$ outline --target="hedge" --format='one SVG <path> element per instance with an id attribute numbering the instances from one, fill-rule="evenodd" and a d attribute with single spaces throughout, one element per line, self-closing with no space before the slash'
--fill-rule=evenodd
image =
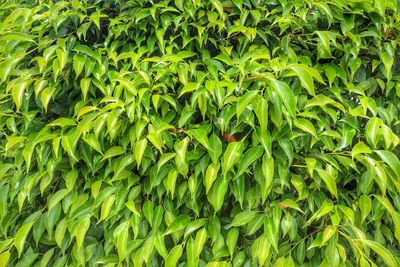
<path id="1" fill-rule="evenodd" d="M 229 266 L 400 266 L 400 47 L 400 3 L 396 0 L 152 0 L 79 0 L 63 1 L 41 0 L 2 0 L 0 6 L 0 267 L 9 266 L 186 266 L 224 267 Z"/>

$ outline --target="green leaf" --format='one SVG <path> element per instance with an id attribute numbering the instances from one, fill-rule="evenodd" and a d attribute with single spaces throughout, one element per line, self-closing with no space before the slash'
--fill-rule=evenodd
<path id="1" fill-rule="evenodd" d="M 256 105 L 254 105 L 254 111 L 257 117 L 259 124 L 260 124 L 261 134 L 265 133 L 267 131 L 268 121 L 268 102 L 263 97 L 259 97 L 258 101 L 256 101 Z"/>
<path id="2" fill-rule="evenodd" d="M 371 212 L 372 206 L 372 202 L 369 196 L 365 195 L 361 195 L 359 199 L 359 205 L 361 213 L 361 222 L 363 222 L 369 214 Z"/>
<path id="3" fill-rule="evenodd" d="M 6 267 L 10 257 L 10 252 L 8 251 L 6 251 L 0 254 L 0 266 L 2 267 Z"/>
<path id="4" fill-rule="evenodd" d="M 84 56 L 79 54 L 75 54 L 73 60 L 73 67 L 76 77 L 77 77 L 81 74 L 83 69 L 85 65 L 85 58 Z"/>
<path id="5" fill-rule="evenodd" d="M 298 118 L 294 120 L 294 125 L 298 128 L 308 133 L 309 133 L 316 138 L 319 139 L 319 138 L 315 129 L 312 123 L 305 119 L 299 118 Z"/>
<path id="6" fill-rule="evenodd" d="M 24 42 L 31 42 L 36 43 L 31 35 L 25 34 L 27 33 L 17 32 L 5 32 L 7 33 L 2 33 L 2 37 L 1 35 L 0 39 L 1 40 L 13 41 L 14 40 Z"/>
<path id="7" fill-rule="evenodd" d="M 367 167 L 370 173 L 374 178 L 375 180 L 384 195 L 386 193 L 387 183 L 387 176 L 386 172 L 380 163 L 369 157 L 365 157 Z"/>
<path id="8" fill-rule="evenodd" d="M 232 258 L 236 245 L 238 239 L 239 233 L 239 232 L 238 228 L 231 228 L 228 232 L 226 240 L 226 242 L 231 258 Z"/>
<path id="9" fill-rule="evenodd" d="M 242 226 L 247 224 L 251 221 L 253 220 L 257 213 L 256 211 L 246 210 L 248 211 L 243 211 L 235 215 L 235 216 L 229 226 L 230 227 L 235 227 Z"/>
<path id="10" fill-rule="evenodd" d="M 191 217 L 187 215 L 182 214 L 182 215 L 177 216 L 174 220 L 168 227 L 165 232 L 164 235 L 168 235 L 174 233 L 183 229 L 190 223 L 191 219 Z"/>
<path id="11" fill-rule="evenodd" d="M 385 263 L 387 265 L 390 267 L 393 267 L 398 266 L 398 263 L 392 253 L 387 249 L 380 244 L 374 241 L 370 240 L 364 240 L 363 243 L 364 243 L 378 254 L 382 259 Z"/>
<path id="12" fill-rule="evenodd" d="M 11 136 L 13 137 L 8 137 L 7 139 L 7 143 L 5 147 L 5 150 L 6 152 L 10 150 L 18 144 L 24 141 L 27 138 L 24 136 Z"/>
<path id="13" fill-rule="evenodd" d="M 204 146 L 207 150 L 211 150 L 211 149 L 208 138 L 207 137 L 207 132 L 203 129 L 199 128 L 197 129 L 193 129 L 189 131 L 190 135 L 191 133 L 197 141 Z"/>
<path id="14" fill-rule="evenodd" d="M 252 147 L 246 151 L 247 152 L 243 155 L 243 159 L 239 162 L 237 174 L 236 175 L 237 177 L 241 175 L 245 172 L 252 163 L 261 157 L 263 153 L 263 149 L 262 146 L 254 146 L 256 147 Z"/>
<path id="15" fill-rule="evenodd" d="M 190 82 L 186 84 L 185 84 L 180 93 L 179 96 L 180 97 L 184 94 L 195 90 L 198 89 L 198 83 L 194 82 Z"/>
<path id="16" fill-rule="evenodd" d="M 147 146 L 147 139 L 143 139 L 139 141 L 138 141 L 135 146 L 135 158 L 137 166 L 138 170 L 142 161 L 143 156 Z"/>
<path id="17" fill-rule="evenodd" d="M 286 109 L 291 117 L 295 117 L 297 104 L 296 99 L 296 98 L 293 92 L 285 82 L 280 81 L 273 79 L 271 82 L 273 87 L 276 91 L 280 97 Z"/>
<path id="18" fill-rule="evenodd" d="M 211 150 L 208 150 L 208 154 L 209 153 L 212 160 L 215 165 L 219 163 L 219 157 L 221 156 L 222 152 L 222 143 L 218 136 L 214 133 L 210 136 L 209 141 Z"/>
<path id="19" fill-rule="evenodd" d="M 118 146 L 113 146 L 105 152 L 102 160 L 104 161 L 104 160 L 121 155 L 125 153 L 124 149 L 122 147 Z M 135 155 L 136 157 L 136 152 Z"/>
<path id="20" fill-rule="evenodd" d="M 83 78 L 82 80 L 81 78 L 80 85 L 83 96 L 83 99 L 86 100 L 90 85 L 91 81 L 91 79 L 89 78 Z"/>
<path id="21" fill-rule="evenodd" d="M 331 225 L 330 225 L 326 227 L 323 233 L 323 235 L 321 240 L 320 247 L 324 246 L 332 237 L 333 235 L 337 233 L 337 230 L 335 226 Z"/>
<path id="22" fill-rule="evenodd" d="M 111 211 L 111 210 L 116 198 L 115 199 L 115 195 L 113 194 L 105 199 L 101 206 L 101 212 L 99 222 L 104 220 L 107 219 Z"/>
<path id="23" fill-rule="evenodd" d="M 258 91 L 249 91 L 239 98 L 236 108 L 236 115 L 238 119 L 241 114 L 246 108 L 250 103 L 257 94 L 258 96 Z"/>
<path id="24" fill-rule="evenodd" d="M 223 7 L 222 3 L 218 0 L 211 0 L 211 2 L 214 7 L 218 12 L 221 17 L 223 17 Z"/>
<path id="25" fill-rule="evenodd" d="M 67 227 L 67 223 L 65 218 L 63 218 L 57 225 L 55 232 L 55 239 L 58 246 L 59 247 L 61 248 L 62 244 L 62 242 L 64 239 L 65 234 Z"/>
<path id="26" fill-rule="evenodd" d="M 95 150 L 101 154 L 103 154 L 102 149 L 102 147 L 96 136 L 93 134 L 88 134 L 87 136 L 83 137 L 83 140 L 87 143 Z"/>
<path id="27" fill-rule="evenodd" d="M 291 68 L 297 75 L 300 80 L 302 86 L 307 90 L 309 94 L 314 96 L 315 94 L 313 78 L 309 72 L 307 68 L 300 66 L 302 65 L 298 65 L 296 66 L 292 66 Z"/>
<path id="28" fill-rule="evenodd" d="M 18 258 L 20 258 L 21 254 L 22 254 L 27 237 L 33 225 L 33 222 L 22 225 L 21 227 L 20 227 L 15 235 L 14 241 L 14 245 L 16 248 L 18 252 Z"/>
<path id="29" fill-rule="evenodd" d="M 168 252 L 166 248 L 164 240 L 164 236 L 158 231 L 155 236 L 155 240 L 154 238 L 156 248 L 159 254 L 165 259 L 168 257 Z"/>
<path id="30" fill-rule="evenodd" d="M 169 253 L 165 262 L 165 266 L 168 267 L 173 267 L 177 266 L 178 261 L 181 256 L 183 251 L 182 246 L 183 245 L 178 245 L 174 247 L 173 247 Z"/>
<path id="31" fill-rule="evenodd" d="M 214 182 L 217 178 L 220 167 L 220 164 L 214 165 L 214 163 L 211 163 L 207 168 L 205 177 L 203 178 L 205 179 L 204 181 L 205 185 L 206 193 L 207 194 L 211 188 Z"/>
<path id="32" fill-rule="evenodd" d="M 278 251 L 278 234 L 279 226 L 275 225 L 274 221 L 269 217 L 268 216 L 265 220 L 264 226 L 265 232 L 264 232 L 268 240 L 271 244 L 277 253 Z"/>
<path id="33" fill-rule="evenodd" d="M 321 206 L 317 211 L 313 213 L 312 217 L 308 220 L 304 226 L 308 226 L 312 221 L 317 220 L 323 216 L 329 213 L 333 208 L 334 207 L 332 203 L 327 201 L 324 201 Z"/>
<path id="34" fill-rule="evenodd" d="M 50 210 L 56 205 L 68 194 L 68 190 L 66 189 L 62 189 L 56 192 L 56 193 L 52 195 L 48 202 L 48 210 Z"/>
<path id="35" fill-rule="evenodd" d="M 387 0 L 374 0 L 374 6 L 376 10 L 381 17 L 385 17 L 385 12 L 387 5 Z"/>
<path id="36" fill-rule="evenodd" d="M 40 267 L 46 267 L 51 259 L 54 253 L 54 248 L 53 248 L 49 250 L 44 254 L 40 263 Z"/>
<path id="37" fill-rule="evenodd" d="M 391 152 L 390 151 L 380 150 L 375 150 L 374 152 L 392 169 L 394 173 L 397 177 L 398 181 L 400 181 L 400 162 L 397 156 Z"/>
<path id="38" fill-rule="evenodd" d="M 374 149 L 376 147 L 379 140 L 379 133 L 383 123 L 382 122 L 379 118 L 375 117 L 372 117 L 368 122 L 365 127 L 366 138 L 368 143 L 372 145 L 373 145 Z"/>
<path id="39" fill-rule="evenodd" d="M 337 198 L 338 198 L 337 187 L 335 179 L 329 172 L 320 169 L 316 169 L 318 174 L 325 183 L 327 187 L 331 194 Z"/>
<path id="40" fill-rule="evenodd" d="M 6 58 L 5 60 L 0 63 L 0 84 L 6 81 L 11 72 L 11 71 L 22 58 Z"/>
<path id="41" fill-rule="evenodd" d="M 227 191 L 228 187 L 228 183 L 227 179 L 223 176 L 224 177 L 219 177 L 214 184 L 212 189 L 210 193 L 208 194 L 209 200 L 213 207 L 215 213 L 219 211 L 221 208 L 224 201 L 225 195 Z"/>
<path id="42" fill-rule="evenodd" d="M 356 155 L 363 154 L 368 154 L 372 153 L 372 151 L 364 142 L 360 141 L 354 146 L 351 153 L 353 159 Z"/>
<path id="43" fill-rule="evenodd" d="M 87 232 L 90 226 L 90 218 L 88 217 L 84 218 L 86 219 L 81 220 L 78 224 L 77 230 L 75 235 L 76 239 L 76 242 L 78 249 L 82 246 L 84 240 Z"/>
<path id="44" fill-rule="evenodd" d="M 203 228 L 197 232 L 194 245 L 194 251 L 195 257 L 199 257 L 203 249 L 205 242 L 206 244 L 207 236 L 207 232 L 205 228 Z"/>
<path id="45" fill-rule="evenodd" d="M 232 142 L 230 143 L 229 143 L 223 157 L 222 172 L 223 175 L 226 176 L 228 172 L 240 158 L 243 148 L 243 143 L 241 142 Z"/>
<path id="46" fill-rule="evenodd" d="M 15 103 L 18 111 L 20 107 L 21 107 L 23 102 L 24 96 L 25 91 L 28 86 L 28 81 L 21 81 L 15 85 L 12 91 L 13 100 Z"/>
<path id="47" fill-rule="evenodd" d="M 188 169 L 188 164 L 186 156 L 187 150 L 188 145 L 190 140 L 189 139 L 188 137 L 187 137 L 180 141 L 175 143 L 174 148 L 176 152 L 176 154 L 175 161 L 178 172 L 184 176 L 186 176 L 189 170 Z"/>
<path id="48" fill-rule="evenodd" d="M 283 208 L 287 208 L 288 207 L 299 211 L 303 213 L 303 212 L 300 208 L 299 206 L 294 200 L 290 199 L 286 199 L 280 202 L 279 203 L 279 207 Z"/>

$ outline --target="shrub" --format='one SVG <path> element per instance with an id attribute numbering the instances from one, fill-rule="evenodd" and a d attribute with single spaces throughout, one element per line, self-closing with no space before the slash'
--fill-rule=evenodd
<path id="1" fill-rule="evenodd" d="M 321 1 L 301 0 L 237 0 L 227 1 L 173 0 L 148 1 L 136 0 L 96 1 L 92 0 L 48 1 L 0 1 L 0 89 L 1 111 L 0 220 L 0 266 L 198 266 L 375 266 L 380 265 L 399 266 L 400 216 L 400 173 L 399 148 L 400 70 L 399 59 L 400 17 L 398 0 Z"/>

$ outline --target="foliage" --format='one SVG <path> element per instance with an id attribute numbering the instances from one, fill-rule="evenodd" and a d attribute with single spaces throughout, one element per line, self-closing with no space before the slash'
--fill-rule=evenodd
<path id="1" fill-rule="evenodd" d="M 1 148 L 0 183 L 0 266 L 226 266 L 400 266 L 400 164 L 399 157 L 400 63 L 399 58 L 400 20 L 398 0 L 227 0 L 170 0 L 150 1 L 136 0 L 4 1 L 0 5 L 0 52 Z"/>

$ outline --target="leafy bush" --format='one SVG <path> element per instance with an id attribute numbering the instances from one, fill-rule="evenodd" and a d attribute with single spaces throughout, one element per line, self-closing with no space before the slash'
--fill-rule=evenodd
<path id="1" fill-rule="evenodd" d="M 1 167 L 0 172 L 0 266 L 239 266 L 400 266 L 400 168 L 399 155 L 400 63 L 399 59 L 400 21 L 398 0 L 336 0 L 332 1 L 292 0 L 255 0 L 209 1 L 191 0 L 47 1 L 0 1 Z"/>

